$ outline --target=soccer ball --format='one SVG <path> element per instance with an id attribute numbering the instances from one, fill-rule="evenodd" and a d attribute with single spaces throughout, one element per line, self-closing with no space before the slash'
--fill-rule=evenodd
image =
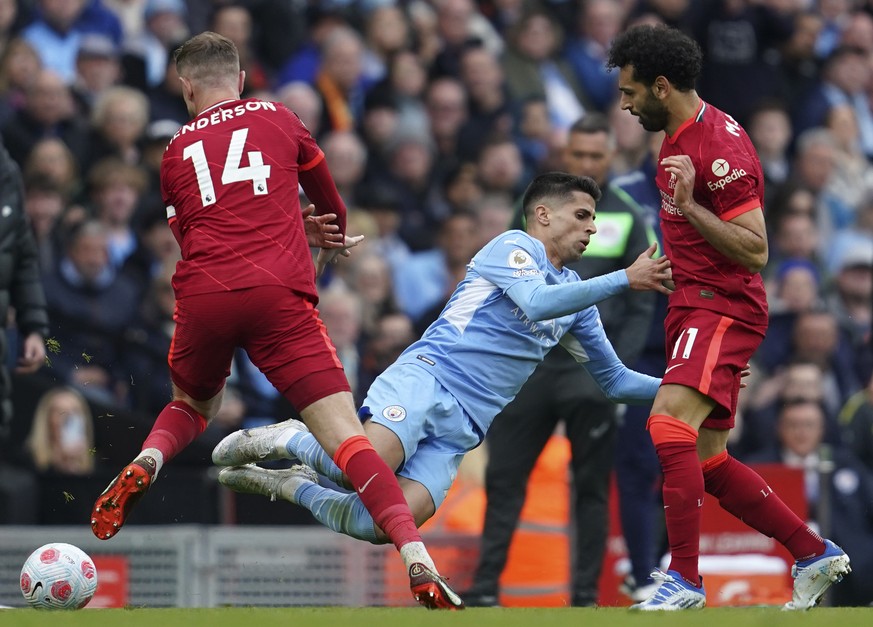
<path id="1" fill-rule="evenodd" d="M 63 543 L 51 543 L 40 547 L 31 553 L 21 569 L 20 586 L 23 596 L 30 605 L 38 609 L 78 609 L 87 605 L 94 595 L 97 587 L 97 575 L 93 560 L 83 551 L 74 545 Z"/>

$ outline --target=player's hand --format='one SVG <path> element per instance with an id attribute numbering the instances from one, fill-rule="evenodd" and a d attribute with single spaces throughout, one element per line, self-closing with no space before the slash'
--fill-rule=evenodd
<path id="1" fill-rule="evenodd" d="M 636 290 L 655 290 L 668 296 L 673 290 L 667 285 L 672 285 L 672 273 L 670 260 L 665 256 L 652 258 L 657 250 L 657 244 L 653 243 L 642 253 L 638 257 L 626 270 L 630 288 Z"/>
<path id="2" fill-rule="evenodd" d="M 342 248 L 343 244 L 343 237 L 339 232 L 339 225 L 331 223 L 337 218 L 336 213 L 329 213 L 317 216 L 313 215 L 315 210 L 315 204 L 309 204 L 302 212 L 303 222 L 308 244 L 311 247 L 326 248 Z"/>
<path id="3" fill-rule="evenodd" d="M 740 383 L 740 388 L 744 388 L 747 387 L 747 383 L 741 379 L 751 376 L 751 371 L 750 364 L 747 363 L 740 373 L 741 380 Z"/>
<path id="4" fill-rule="evenodd" d="M 21 374 L 31 374 L 37 371 L 45 362 L 46 352 L 44 339 L 37 333 L 31 333 L 25 337 L 23 344 L 22 353 L 17 362 L 17 366 L 15 372 Z"/>
<path id="5" fill-rule="evenodd" d="M 674 203 L 679 210 L 686 212 L 694 206 L 693 193 L 696 171 L 689 155 L 675 155 L 661 159 L 661 164 L 674 180 L 675 185 L 673 197 Z"/>
<path id="6" fill-rule="evenodd" d="M 316 270 L 316 277 L 320 277 L 329 263 L 336 263 L 340 256 L 350 257 L 350 249 L 356 246 L 364 239 L 364 235 L 352 236 L 345 235 L 343 245 L 339 248 L 322 248 L 319 252 L 315 262 Z"/>

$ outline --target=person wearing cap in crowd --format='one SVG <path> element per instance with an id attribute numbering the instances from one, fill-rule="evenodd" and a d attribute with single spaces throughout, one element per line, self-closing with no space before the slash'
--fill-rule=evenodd
<path id="1" fill-rule="evenodd" d="M 188 36 L 189 30 L 186 20 L 187 16 L 187 7 L 184 0 L 147 0 L 144 7 L 145 27 L 142 33 L 130 42 L 131 46 L 144 61 L 147 85 L 152 88 L 162 83 L 167 73 L 167 67 L 170 60 L 170 51 Z M 176 98 L 180 97 L 177 93 Z"/>
<path id="2" fill-rule="evenodd" d="M 82 37 L 76 57 L 76 76 L 71 89 L 78 113 L 83 117 L 90 117 L 94 104 L 107 89 L 119 83 L 122 74 L 119 48 L 111 38 L 98 33 L 92 33 Z"/>
<path id="3" fill-rule="evenodd" d="M 841 327 L 848 337 L 848 341 L 861 382 L 866 382 L 873 374 L 873 353 L 871 353 L 871 329 L 873 329 L 873 236 L 865 233 L 845 233 L 834 242 L 836 252 L 832 270 L 832 281 L 828 295 L 828 309 L 836 314 Z"/>

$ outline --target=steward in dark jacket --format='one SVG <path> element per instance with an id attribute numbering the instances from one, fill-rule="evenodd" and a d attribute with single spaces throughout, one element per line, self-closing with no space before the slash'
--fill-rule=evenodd
<path id="1" fill-rule="evenodd" d="M 49 332 L 46 301 L 41 281 L 37 247 L 24 207 L 24 193 L 20 170 L 5 148 L 0 144 L 0 319 L 5 323 L 9 318 L 10 307 L 14 308 L 14 319 L 19 335 L 21 348 L 17 362 L 16 372 L 27 374 L 34 372 L 45 364 L 45 339 Z M 9 338 L 16 336 L 0 331 L 0 447 L 6 444 L 5 440 L 9 437 L 13 411 L 11 401 L 11 380 L 8 367 L 9 359 Z"/>

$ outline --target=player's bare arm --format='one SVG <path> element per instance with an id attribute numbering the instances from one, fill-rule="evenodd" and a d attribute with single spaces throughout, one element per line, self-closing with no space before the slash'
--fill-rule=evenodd
<path id="1" fill-rule="evenodd" d="M 652 258 L 657 250 L 657 244 L 653 243 L 650 247 L 641 253 L 631 266 L 626 269 L 629 287 L 635 290 L 655 290 L 668 296 L 672 291 L 668 286 L 672 284 L 672 272 L 669 259 L 665 256 Z"/>
<path id="2" fill-rule="evenodd" d="M 667 172 L 675 177 L 674 202 L 676 206 L 690 222 L 714 248 L 732 260 L 744 266 L 751 272 L 760 272 L 766 264 L 768 257 L 768 248 L 764 218 L 761 208 L 748 211 L 729 221 L 724 221 L 710 211 L 693 200 L 693 191 L 696 172 L 690 158 L 686 155 L 676 155 L 664 158 L 661 162 Z"/>
<path id="3" fill-rule="evenodd" d="M 350 257 L 350 249 L 356 246 L 364 239 L 364 235 L 351 236 L 345 235 L 343 245 L 338 248 L 321 248 L 315 261 L 316 271 L 316 277 L 320 277 L 326 267 L 330 263 L 336 263 L 340 256 Z"/>

